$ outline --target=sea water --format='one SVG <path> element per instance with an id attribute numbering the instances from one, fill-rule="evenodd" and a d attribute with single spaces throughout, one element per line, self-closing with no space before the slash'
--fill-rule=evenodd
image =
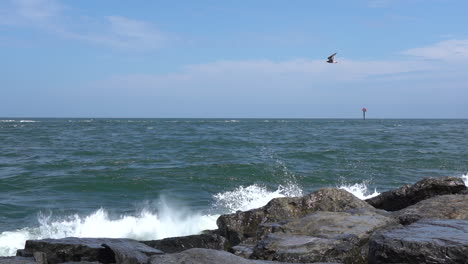
<path id="1" fill-rule="evenodd" d="M 0 118 L 0 255 L 14 255 L 27 239 L 74 237 L 123 237 L 145 240 L 195 234 L 207 229 L 216 229 L 216 218 L 221 214 L 261 207 L 275 197 L 300 196 L 322 187 L 336 187 L 344 189 L 363 199 L 377 195 L 381 192 L 428 177 L 453 176 L 462 177 L 468 185 L 468 120 L 419 120 L 285 119 L 66 119 Z"/>

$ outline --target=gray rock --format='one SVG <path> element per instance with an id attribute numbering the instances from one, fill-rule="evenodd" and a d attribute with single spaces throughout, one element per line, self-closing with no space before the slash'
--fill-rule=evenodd
<path id="1" fill-rule="evenodd" d="M 46 264 L 48 263 L 46 254 L 42 252 L 37 252 L 39 251 L 33 253 L 33 254 L 35 261 L 39 264 Z"/>
<path id="2" fill-rule="evenodd" d="M 33 259 L 35 258 L 24 257 L 20 257 L 16 256 L 14 257 L 0 257 L 0 264 L 34 264 L 38 263 Z"/>
<path id="3" fill-rule="evenodd" d="M 31 255 L 35 252 L 41 252 L 45 253 L 48 263 L 60 263 L 70 261 L 98 261 L 104 263 L 110 263 L 115 262 L 115 257 L 112 251 L 102 246 L 102 244 L 110 241 L 112 239 L 102 238 L 82 238 L 68 237 L 70 238 L 56 239 L 27 240 L 25 244 L 25 250 L 17 252 L 26 255 Z"/>
<path id="4" fill-rule="evenodd" d="M 113 263 L 146 263 L 148 259 L 146 256 L 157 254 L 164 253 L 139 242 L 131 239 L 92 238 L 84 238 L 68 237 L 70 238 L 56 239 L 30 240 L 26 241 L 25 248 L 17 253 L 27 255 L 41 256 L 42 259 L 46 259 L 49 264 L 68 262 L 90 262 Z"/>
<path id="5" fill-rule="evenodd" d="M 425 200 L 421 201 L 418 203 L 396 212 L 394 214 L 401 224 L 406 225 L 413 223 L 421 219 L 426 218 L 453 219 L 468 220 L 468 195 L 441 195 L 443 196 L 438 196 Z"/>
<path id="6" fill-rule="evenodd" d="M 299 219 L 291 221 L 276 228 L 271 232 L 264 233 L 262 238 L 255 248 L 251 258 L 290 262 L 317 262 L 322 261 L 352 263 L 367 263 L 367 253 L 368 251 L 367 242 L 371 234 L 377 229 L 396 224 L 395 220 L 391 218 L 383 216 L 373 211 L 360 209 L 347 212 L 316 212 Z"/>
<path id="7" fill-rule="evenodd" d="M 153 256 L 150 260 L 149 264 L 288 264 L 283 262 L 277 262 L 257 260 L 253 260 L 245 259 L 241 257 L 237 256 L 225 251 L 220 251 L 216 250 L 208 249 L 193 248 L 179 253 L 161 255 Z"/>
<path id="8" fill-rule="evenodd" d="M 60 264 L 103 264 L 100 262 L 91 262 L 85 261 L 82 261 L 78 262 L 64 262 Z"/>
<path id="9" fill-rule="evenodd" d="M 268 204 L 263 207 L 243 212 L 237 212 L 233 214 L 223 215 L 218 218 L 217 223 L 221 235 L 227 238 L 233 247 L 249 237 L 256 237 L 258 225 L 269 222 L 279 222 L 298 218 L 317 211 L 325 211 L 338 212 L 358 208 L 365 208 L 369 209 L 373 208 L 347 191 L 335 188 L 323 188 L 302 197 L 288 197 L 272 199 Z"/>
<path id="10" fill-rule="evenodd" d="M 377 196 L 366 200 L 368 203 L 376 208 L 391 211 L 395 211 L 400 210 L 423 200 L 439 195 L 454 194 L 464 192 L 467 188 L 461 178 L 455 177 L 442 177 L 438 178 L 426 178 L 412 185 L 406 185 L 395 190 L 384 192 Z"/>
<path id="11" fill-rule="evenodd" d="M 162 240 L 142 241 L 141 242 L 151 247 L 162 250 L 166 253 L 175 253 L 183 251 L 192 248 L 203 248 L 221 250 L 227 250 L 229 246 L 227 239 L 219 235 L 215 234 L 203 234 L 199 235 L 194 235 L 188 236 L 167 238 Z"/>
<path id="12" fill-rule="evenodd" d="M 115 255 L 115 262 L 118 264 L 146 264 L 148 261 L 150 256 L 160 254 L 164 254 L 161 250 L 155 249 L 144 244 L 133 240 L 119 240 L 115 241 L 110 241 L 106 243 L 102 244 L 102 246 L 111 250 Z"/>
<path id="13" fill-rule="evenodd" d="M 467 263 L 468 257 L 468 220 L 452 220 L 424 219 L 411 225 L 400 228 L 376 232 L 370 239 L 369 252 L 369 263 Z"/>

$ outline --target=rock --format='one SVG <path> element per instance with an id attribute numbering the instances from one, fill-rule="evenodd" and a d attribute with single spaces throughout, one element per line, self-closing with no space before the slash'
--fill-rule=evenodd
<path id="1" fill-rule="evenodd" d="M 239 244 L 230 248 L 230 252 L 231 252 L 237 256 L 240 256 L 244 258 L 250 258 L 253 253 L 253 250 L 257 243 L 257 239 L 255 238 L 249 238 L 243 241 Z"/>
<path id="2" fill-rule="evenodd" d="M 305 215 L 318 211 L 327 211 L 338 212 L 358 208 L 373 208 L 347 191 L 335 188 L 323 188 L 302 197 L 288 197 L 272 199 L 268 204 L 263 207 L 243 212 L 237 212 L 233 214 L 223 215 L 218 218 L 217 223 L 221 235 L 225 236 L 233 246 L 250 237 L 256 236 L 258 226 L 263 223 L 272 222 L 279 222 L 292 219 L 296 219 Z"/>
<path id="3" fill-rule="evenodd" d="M 0 257 L 0 264 L 34 264 L 38 263 L 33 259 L 35 258 L 24 257 L 20 257 L 16 256 L 14 257 Z"/>
<path id="4" fill-rule="evenodd" d="M 395 229 L 376 232 L 370 239 L 369 252 L 369 263 L 467 263 L 468 257 L 468 220 L 452 220 L 424 219 L 411 225 Z"/>
<path id="5" fill-rule="evenodd" d="M 102 246 L 111 250 L 115 255 L 115 262 L 118 264 L 145 264 L 149 261 L 149 256 L 160 254 L 164 254 L 161 250 L 155 249 L 144 244 L 133 240 L 115 240 L 102 244 Z"/>
<path id="6" fill-rule="evenodd" d="M 395 190 L 385 192 L 375 197 L 365 200 L 371 205 L 379 209 L 383 209 L 389 211 L 395 211 L 400 210 L 416 203 L 422 200 L 430 198 L 438 195 L 455 194 L 466 190 L 467 188 L 461 178 L 453 177 L 441 177 L 439 178 L 426 178 L 412 185 L 406 185 Z"/>
<path id="7" fill-rule="evenodd" d="M 23 249 L 18 249 L 17 252 L 16 256 L 22 257 L 33 258 L 33 256 L 32 252 L 26 251 Z"/>
<path id="8" fill-rule="evenodd" d="M 164 253 L 137 241 L 129 239 L 91 238 L 84 238 L 68 237 L 70 238 L 57 239 L 27 240 L 24 250 L 18 251 L 18 254 L 31 255 L 36 256 L 38 252 L 42 252 L 41 257 L 45 257 L 49 264 L 68 262 L 85 262 L 118 263 L 141 263 L 137 261 L 144 260 L 145 264 L 148 259 L 144 259 L 143 255 L 149 256 L 155 254 L 160 254 Z"/>
<path id="9" fill-rule="evenodd" d="M 48 263 L 46 254 L 42 252 L 37 252 L 39 251 L 33 253 L 33 254 L 35 261 L 39 264 L 46 264 Z"/>
<path id="10" fill-rule="evenodd" d="M 396 221 L 388 217 L 383 216 L 373 211 L 361 209 L 347 212 L 316 212 L 299 219 L 293 220 L 278 227 L 277 225 L 270 233 L 269 227 L 263 230 L 269 230 L 266 234 L 261 234 L 262 238 L 254 249 L 251 258 L 290 262 L 296 263 L 301 262 L 317 262 L 322 261 L 352 263 L 367 263 L 367 242 L 370 236 L 375 230 L 391 225 L 395 225 Z"/>
<path id="11" fill-rule="evenodd" d="M 78 262 L 64 262 L 60 264 L 103 264 L 100 262 L 91 262 L 85 261 L 82 261 Z"/>
<path id="12" fill-rule="evenodd" d="M 215 234 L 202 234 L 200 235 L 195 235 L 179 237 L 165 238 L 167 239 L 148 241 L 140 241 L 143 243 L 153 248 L 159 249 L 167 253 L 174 253 L 183 251 L 192 248 L 203 248 L 221 250 L 227 250 L 229 246 L 227 239 L 219 235 Z"/>
<path id="13" fill-rule="evenodd" d="M 440 196 L 437 196 L 420 202 L 394 213 L 395 216 L 401 224 L 406 225 L 413 223 L 421 219 L 426 218 L 451 219 L 461 219 L 468 220 L 468 195 L 444 195 Z"/>
<path id="14" fill-rule="evenodd" d="M 110 239 L 102 238 L 82 238 L 68 237 L 70 238 L 56 239 L 27 240 L 25 244 L 25 249 L 17 253 L 28 255 L 31 255 L 35 252 L 44 252 L 49 263 L 58 263 L 70 261 L 98 261 L 104 263 L 110 263 L 115 262 L 115 257 L 112 251 L 101 246 L 104 243 L 109 242 Z"/>
<path id="15" fill-rule="evenodd" d="M 153 256 L 150 260 L 149 264 L 288 264 L 283 262 L 277 262 L 257 260 L 251 260 L 236 256 L 228 252 L 209 249 L 194 248 L 179 253 L 160 255 Z"/>

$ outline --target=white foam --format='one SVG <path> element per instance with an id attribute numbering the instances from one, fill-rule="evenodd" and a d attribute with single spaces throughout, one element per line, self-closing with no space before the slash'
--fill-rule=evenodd
<path id="1" fill-rule="evenodd" d="M 234 190 L 221 193 L 214 195 L 215 201 L 215 207 L 219 210 L 225 210 L 232 213 L 239 210 L 244 211 L 261 207 L 267 204 L 272 198 L 285 197 L 302 196 L 302 190 L 298 185 L 291 183 L 284 185 L 279 185 L 275 191 L 268 191 L 265 186 L 257 185 L 251 185 L 247 187 L 240 186 Z"/>
<path id="2" fill-rule="evenodd" d="M 466 174 L 464 174 L 461 176 L 466 186 L 468 187 L 468 173 Z"/>
<path id="3" fill-rule="evenodd" d="M 0 120 L 0 122 L 13 123 L 11 122 L 27 123 L 32 123 L 39 122 L 41 121 L 29 120 Z"/>
<path id="4" fill-rule="evenodd" d="M 351 193 L 357 197 L 362 200 L 368 199 L 376 196 L 380 194 L 375 188 L 373 194 L 369 191 L 367 182 L 363 181 L 365 182 L 360 183 L 350 184 L 343 183 L 337 188 L 345 190 Z"/>
<path id="5" fill-rule="evenodd" d="M 24 248 L 25 240 L 32 239 L 76 237 L 98 237 L 121 238 L 131 238 L 139 240 L 151 240 L 169 237 L 182 236 L 196 234 L 207 229 L 217 229 L 216 220 L 220 215 L 203 215 L 199 213 L 194 213 L 183 209 L 179 206 L 171 206 L 165 203 L 159 208 L 158 213 L 151 212 L 150 210 L 142 210 L 138 215 L 123 215 L 116 218 L 110 217 L 108 212 L 104 209 L 100 209 L 87 216 L 73 215 L 60 220 L 51 216 L 39 216 L 39 227 L 31 228 L 25 228 L 14 231 L 9 231 L 0 233 L 0 256 L 10 256 L 15 255 L 17 249 Z"/>

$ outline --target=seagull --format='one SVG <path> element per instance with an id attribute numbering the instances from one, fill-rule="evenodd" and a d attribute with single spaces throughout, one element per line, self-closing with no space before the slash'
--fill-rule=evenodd
<path id="1" fill-rule="evenodd" d="M 328 57 L 328 59 L 327 63 L 338 63 L 334 61 L 334 58 L 337 53 L 335 53 L 333 54 L 332 55 Z"/>

